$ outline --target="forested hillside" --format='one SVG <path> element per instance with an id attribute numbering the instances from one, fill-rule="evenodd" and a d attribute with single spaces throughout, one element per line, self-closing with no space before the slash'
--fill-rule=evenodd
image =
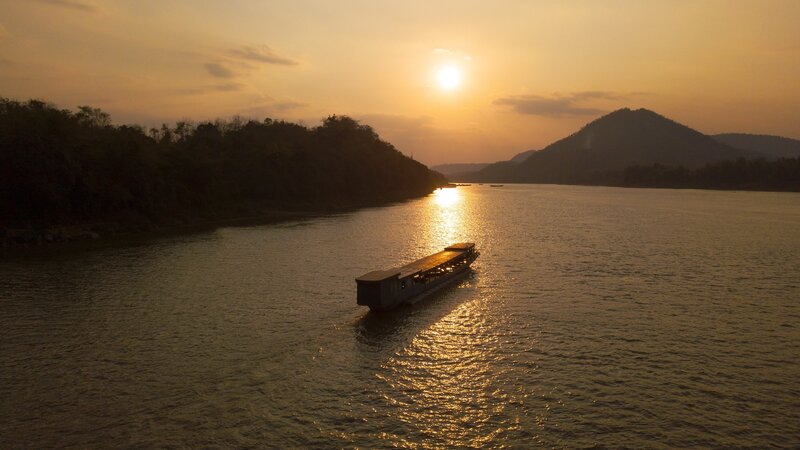
<path id="1" fill-rule="evenodd" d="M 309 128 L 292 123 L 267 119 L 260 121 L 229 120 L 192 124 L 180 121 L 177 126 L 146 130 L 138 126 L 112 126 L 109 115 L 92 107 L 82 107 L 75 113 L 40 101 L 21 102 L 0 98 L 0 224 L 2 228 L 36 226 L 105 220 L 146 220 L 155 222 L 172 218 L 222 217 L 272 208 L 334 208 L 378 204 L 427 194 L 444 182 L 443 177 L 404 155 L 379 137 L 371 128 L 344 116 L 330 116 L 319 127 Z"/>
<path id="2" fill-rule="evenodd" d="M 752 152 L 727 146 L 699 132 L 646 109 L 633 110 L 626 108 L 610 113 L 588 124 L 575 133 L 531 154 L 518 164 L 498 163 L 466 176 L 460 181 L 554 183 L 567 184 L 613 184 L 619 181 L 619 176 L 625 168 L 635 165 L 661 164 L 694 168 L 714 162 L 752 156 Z"/>

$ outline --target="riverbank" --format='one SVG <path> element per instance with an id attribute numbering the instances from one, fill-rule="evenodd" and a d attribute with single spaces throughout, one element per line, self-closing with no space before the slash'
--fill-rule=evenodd
<path id="1" fill-rule="evenodd" d="M 496 181 L 496 183 L 503 183 L 509 185 L 525 185 L 529 184 L 575 186 L 598 187 L 612 187 L 642 189 L 680 189 L 726 191 L 774 192 L 784 192 L 795 193 L 800 192 L 800 181 L 782 183 L 778 184 L 752 183 L 730 183 L 726 184 L 722 183 L 717 184 L 703 183 L 698 182 L 694 183 L 685 183 L 669 181 L 655 181 L 649 182 L 612 180 L 605 181 L 588 182 L 536 182 L 504 181 Z M 491 182 L 471 183 L 474 184 L 484 184 L 489 185 Z M 464 179 L 456 178 L 456 184 Z"/>
<path id="2" fill-rule="evenodd" d="M 365 208 L 386 206 L 404 202 L 418 197 L 408 198 L 378 202 L 326 205 L 296 205 L 259 208 L 245 207 L 207 212 L 203 215 L 182 215 L 154 220 L 140 215 L 130 214 L 98 220 L 54 224 L 52 223 L 13 221 L 0 222 L 0 249 L 20 249 L 61 245 L 65 244 L 98 241 L 122 237 L 141 237 L 192 232 L 213 229 L 225 226 L 244 225 L 260 225 L 346 213 Z"/>
<path id="3" fill-rule="evenodd" d="M 256 221 L 265 223 L 289 220 L 322 214 L 318 211 L 285 211 L 273 210 L 256 215 L 234 216 L 189 220 L 176 219 L 165 221 L 136 221 L 132 223 L 127 223 L 116 221 L 98 221 L 52 225 L 45 226 L 33 223 L 25 224 L 18 223 L 0 229 L 0 248 L 15 248 L 34 247 L 47 245 L 99 240 L 112 237 L 142 235 L 151 233 L 178 232 L 197 229 L 212 228 L 241 221 Z"/>

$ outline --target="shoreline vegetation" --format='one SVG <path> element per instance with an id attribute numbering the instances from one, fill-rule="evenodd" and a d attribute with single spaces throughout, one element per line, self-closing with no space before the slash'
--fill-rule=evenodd
<path id="1" fill-rule="evenodd" d="M 781 158 L 774 160 L 740 158 L 735 160 L 726 160 L 708 164 L 697 168 L 688 168 L 682 165 L 675 166 L 657 163 L 648 166 L 636 165 L 628 167 L 621 171 L 608 171 L 588 173 L 561 180 L 523 180 L 499 178 L 482 178 L 477 180 L 469 174 L 452 176 L 452 182 L 546 184 L 640 188 L 727 190 L 778 192 L 800 192 L 800 158 Z"/>
<path id="2" fill-rule="evenodd" d="M 197 123 L 179 122 L 173 127 L 165 125 L 147 130 L 137 125 L 112 125 L 110 115 L 98 109 L 82 105 L 76 113 L 39 100 L 23 102 L 0 98 L 0 248 L 96 239 L 100 237 L 243 221 L 268 222 L 347 211 L 363 207 L 378 206 L 422 196 L 447 183 L 445 177 L 408 157 L 383 140 L 371 128 L 345 116 L 331 116 L 314 128 L 284 121 L 231 119 Z"/>
<path id="3" fill-rule="evenodd" d="M 621 187 L 734 190 L 787 192 L 800 192 L 800 158 L 781 158 L 771 161 L 762 158 L 754 159 L 739 158 L 735 160 L 726 160 L 693 169 L 682 166 L 672 166 L 657 164 L 649 166 L 630 166 L 622 173 Z"/>

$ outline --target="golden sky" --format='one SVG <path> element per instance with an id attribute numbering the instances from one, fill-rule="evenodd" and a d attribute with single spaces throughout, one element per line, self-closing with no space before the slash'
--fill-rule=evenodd
<path id="1" fill-rule="evenodd" d="M 155 124 L 185 119 L 202 120 L 234 116 L 287 119 L 314 125 L 330 114 L 349 115 L 370 125 L 402 151 L 427 164 L 500 161 L 528 149 L 541 148 L 607 112 L 622 107 L 646 107 L 706 133 L 743 132 L 800 137 L 800 0 L 674 0 L 450 1 L 158 0 L 0 0 L 0 96 L 18 99 L 41 98 L 68 109 L 87 104 L 109 111 L 117 123 Z M 448 90 L 437 79 L 443 66 L 456 73 Z"/>

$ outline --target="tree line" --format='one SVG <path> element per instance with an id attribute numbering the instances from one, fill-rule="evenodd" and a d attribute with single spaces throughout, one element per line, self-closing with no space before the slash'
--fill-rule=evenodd
<path id="1" fill-rule="evenodd" d="M 22 102 L 2 98 L 0 102 L 0 223 L 32 221 L 48 224 L 126 217 L 137 217 L 155 221 L 167 217 L 211 217 L 268 208 L 313 208 L 348 207 L 382 203 L 424 195 L 445 182 L 442 176 L 402 154 L 390 144 L 382 140 L 372 128 L 345 116 L 330 116 L 318 127 L 308 127 L 280 120 L 220 120 L 196 124 L 185 122 L 145 130 L 142 126 L 113 125 L 108 113 L 85 105 L 74 112 L 37 100 Z"/>
<path id="2" fill-rule="evenodd" d="M 785 191 L 800 191 L 800 158 L 784 158 L 772 161 L 761 159 L 739 159 L 710 163 L 698 168 L 692 169 L 681 166 L 672 166 L 657 164 L 649 166 L 633 166 L 624 170 L 621 185 L 633 187 L 654 187 L 677 188 L 756 190 Z"/>

